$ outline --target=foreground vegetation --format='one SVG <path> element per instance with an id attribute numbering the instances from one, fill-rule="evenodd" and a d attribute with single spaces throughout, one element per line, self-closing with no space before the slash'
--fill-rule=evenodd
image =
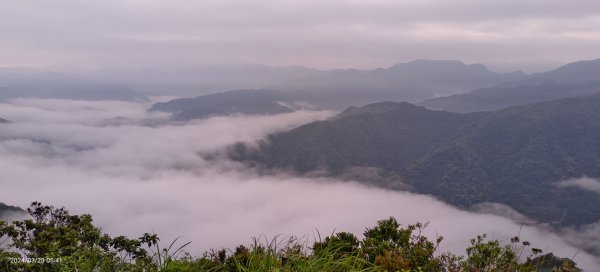
<path id="1" fill-rule="evenodd" d="M 351 233 L 341 232 L 320 239 L 309 246 L 293 237 L 279 241 L 275 239 L 263 242 L 256 240 L 249 246 L 240 245 L 233 250 L 222 249 L 209 251 L 198 257 L 194 257 L 183 250 L 189 243 L 179 244 L 176 239 L 166 248 L 160 248 L 158 235 L 147 233 L 134 240 L 123 236 L 111 237 L 94 225 L 90 215 L 71 215 L 63 208 L 56 208 L 35 202 L 26 210 L 31 218 L 26 220 L 9 222 L 0 221 L 0 271 L 221 271 L 421 271 L 460 272 L 531 271 L 580 271 L 571 260 L 558 258 L 550 254 L 542 255 L 542 250 L 530 247 L 529 243 L 514 236 L 506 245 L 496 240 L 488 240 L 484 234 L 472 240 L 466 250 L 467 256 L 439 252 L 438 247 L 444 238 L 439 237 L 433 241 L 422 235 L 427 225 L 419 223 L 403 227 L 393 218 L 378 221 L 376 226 L 366 229 L 362 241 Z"/>

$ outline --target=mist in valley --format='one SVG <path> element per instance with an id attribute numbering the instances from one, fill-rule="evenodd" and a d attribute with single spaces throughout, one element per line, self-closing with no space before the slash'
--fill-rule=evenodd
<path id="1" fill-rule="evenodd" d="M 600 50 L 600 1 L 435 1 L 353 0 L 241 1 L 237 0 L 164 2 L 155 0 L 51 1 L 0 1 L 0 131 L 0 220 L 23 219 L 18 207 L 25 209 L 34 201 L 65 208 L 73 214 L 92 214 L 95 225 L 110 235 L 137 237 L 146 232 L 157 233 L 164 248 L 177 239 L 193 257 L 210 250 L 251 244 L 254 236 L 264 243 L 296 237 L 307 246 L 335 232 L 349 231 L 361 238 L 365 229 L 388 217 L 396 217 L 401 224 L 428 223 L 425 233 L 428 238 L 445 237 L 437 253 L 448 251 L 463 256 L 472 239 L 483 233 L 507 245 L 515 235 L 548 253 L 574 260 L 584 271 L 596 271 L 600 265 L 600 146 L 597 141 L 600 133 Z M 0 236 L 0 255 L 6 252 L 8 237 Z M 530 249 L 519 257 L 525 261 Z"/>
<path id="2" fill-rule="evenodd" d="M 109 233 L 137 236 L 145 232 L 156 232 L 165 244 L 182 235 L 181 241 L 193 241 L 186 249 L 194 255 L 210 249 L 230 248 L 240 244 L 249 244 L 252 237 L 268 238 L 296 236 L 310 244 L 321 235 L 328 235 L 335 231 L 350 231 L 360 236 L 366 227 L 372 226 L 379 220 L 394 216 L 404 225 L 428 221 L 427 236 L 445 236 L 441 251 L 449 250 L 462 255 L 470 239 L 485 232 L 492 238 L 506 242 L 516 234 L 547 252 L 573 258 L 581 267 L 590 269 L 599 265 L 598 258 L 582 251 L 581 231 L 565 229 L 559 234 L 541 225 L 524 225 L 507 217 L 459 210 L 428 196 L 368 187 L 357 183 L 326 178 L 297 177 L 285 173 L 261 175 L 239 163 L 228 160 L 224 154 L 225 148 L 238 141 L 255 142 L 274 132 L 287 130 L 312 121 L 326 119 L 335 113 L 328 111 L 300 111 L 267 116 L 251 116 L 243 115 L 220 117 L 184 122 L 169 122 L 169 114 L 146 111 L 151 103 L 106 101 L 102 102 L 49 99 L 16 99 L 0 104 L 0 115 L 12 122 L 0 124 L 0 170 L 2 174 L 0 198 L 4 202 L 25 207 L 33 200 L 56 206 L 64 206 L 73 213 L 91 213 L 97 224 Z M 590 225 L 588 234 L 596 233 Z"/>

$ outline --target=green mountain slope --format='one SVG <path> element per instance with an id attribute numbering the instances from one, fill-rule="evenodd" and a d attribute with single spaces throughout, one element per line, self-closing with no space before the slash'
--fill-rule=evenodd
<path id="1" fill-rule="evenodd" d="M 280 168 L 302 173 L 324 171 L 331 175 L 342 176 L 355 167 L 375 167 L 387 178 L 375 185 L 385 187 L 407 187 L 416 192 L 431 194 L 457 206 L 466 207 L 480 202 L 489 201 L 506 204 L 531 217 L 543 222 L 559 221 L 570 226 L 600 221 L 600 198 L 594 193 L 573 188 L 558 188 L 555 183 L 564 179 L 583 176 L 600 177 L 600 103 L 600 94 L 515 107 L 495 112 L 462 114 L 431 110 L 405 103 L 386 102 L 373 104 L 360 108 L 351 108 L 330 120 L 312 123 L 287 132 L 272 135 L 255 150 L 240 144 L 236 145 L 231 152 L 233 158 L 268 168 Z"/>
<path id="2" fill-rule="evenodd" d="M 557 188 L 554 182 L 568 178 L 585 176 L 600 177 L 600 125 L 597 121 L 600 117 L 600 96 L 567 99 L 512 108 L 492 113 L 462 128 L 459 132 L 460 137 L 450 142 L 409 169 L 409 179 L 430 182 L 425 188 L 425 192 L 441 196 L 449 202 L 462 206 L 466 206 L 483 201 L 491 201 L 507 204 L 520 211 L 544 222 L 563 220 L 572 224 L 583 224 L 600 220 L 599 198 L 595 193 L 574 189 Z"/>
<path id="3" fill-rule="evenodd" d="M 476 89 L 493 86 L 504 82 L 520 80 L 524 78 L 524 74 L 519 72 L 502 74 L 492 72 L 480 64 L 472 64 L 468 65 L 456 60 L 416 60 L 410 62 L 397 64 L 390 67 L 371 70 L 365 70 L 349 69 L 328 71 L 321 76 L 286 82 L 278 85 L 268 86 L 272 88 L 290 91 L 301 100 L 309 102 L 321 108 L 329 108 L 342 109 L 350 106 L 389 100 L 396 101 L 419 101 L 436 96 L 467 92 Z"/>

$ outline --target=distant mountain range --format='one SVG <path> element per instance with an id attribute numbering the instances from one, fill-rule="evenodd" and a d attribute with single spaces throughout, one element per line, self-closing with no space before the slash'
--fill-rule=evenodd
<path id="1" fill-rule="evenodd" d="M 194 103 L 187 99 L 173 101 L 166 111 L 178 113 L 185 112 L 175 118 L 181 120 L 236 113 L 269 114 L 281 110 L 281 102 L 288 104 L 303 102 L 322 109 L 342 109 L 350 106 L 382 101 L 417 101 L 425 99 L 419 105 L 432 109 L 458 112 L 491 111 L 513 106 L 591 94 L 600 92 L 600 60 L 582 61 L 569 64 L 548 72 L 526 76 L 520 72 L 503 74 L 490 72 L 483 65 L 477 64 L 467 65 L 458 61 L 419 60 L 373 70 L 358 70 L 354 69 L 325 71 L 321 72 L 296 68 L 305 77 L 293 77 L 287 73 L 287 80 L 269 86 L 270 90 L 255 90 L 251 92 L 236 91 L 200 96 L 194 99 Z M 152 110 L 163 110 L 165 104 L 158 104 Z M 190 106 L 195 104 L 199 107 L 194 114 Z M 274 70 L 264 68 L 271 74 L 277 75 Z M 257 100 L 261 100 L 265 102 L 258 107 Z M 435 96 L 453 94 L 449 96 L 433 98 Z M 176 105 L 185 105 L 179 109 Z M 266 109 L 261 112 L 260 107 Z"/>
<path id="2" fill-rule="evenodd" d="M 238 87 L 247 91 L 233 91 L 203 95 L 192 100 L 186 99 L 155 105 L 151 110 L 163 110 L 175 113 L 175 119 L 182 120 L 240 113 L 245 114 L 268 114 L 285 112 L 310 105 L 314 108 L 340 110 L 353 105 L 360 105 L 381 101 L 402 101 L 415 102 L 428 108 L 458 112 L 489 111 L 519 105 L 595 93 L 600 89 L 600 60 L 573 62 L 552 71 L 527 76 L 520 72 L 508 73 L 496 73 L 490 71 L 480 64 L 467 64 L 453 60 L 419 60 L 371 70 L 348 69 L 332 70 L 319 70 L 299 66 L 277 67 L 255 65 L 193 69 L 170 71 L 166 70 L 122 71 L 103 70 L 73 75 L 51 72 L 34 72 L 21 69 L 0 69 L 0 100 L 21 97 L 54 98 L 86 100 L 121 100 L 132 101 L 146 99 L 143 93 L 150 94 L 156 89 L 182 88 L 192 93 L 205 93 L 229 87 Z"/>
<path id="3" fill-rule="evenodd" d="M 0 101 L 8 99 L 19 98 L 43 98 L 85 100 L 121 100 L 128 101 L 145 100 L 147 99 L 145 95 L 135 90 L 125 83 L 120 83 L 109 80 L 98 80 L 86 78 L 79 74 L 67 74 L 31 68 L 0 68 Z"/>
<path id="4" fill-rule="evenodd" d="M 495 202 L 505 204 L 541 222 L 552 222 L 567 225 L 582 225 L 600 220 L 600 198 L 596 193 L 575 188 L 565 188 L 555 185 L 561 180 L 586 176 L 600 178 L 600 94 L 507 108 L 503 110 L 464 114 L 430 110 L 407 103 L 381 102 L 358 108 L 352 107 L 328 120 L 311 123 L 289 131 L 272 135 L 255 149 L 240 143 L 231 148 L 231 157 L 265 169 L 283 169 L 302 174 L 322 174 L 354 179 L 380 187 L 411 190 L 418 193 L 431 194 L 459 207 L 466 207 L 483 202 Z"/>
<path id="5" fill-rule="evenodd" d="M 9 94 L 0 98 L 13 97 L 23 90 L 24 95 L 47 97 L 58 96 L 67 98 L 86 99 L 93 97 L 102 99 L 108 98 L 123 100 L 142 95 L 160 95 L 194 96 L 237 89 L 272 89 L 296 93 L 298 99 L 311 101 L 320 107 L 341 109 L 354 104 L 360 104 L 387 99 L 413 101 L 418 101 L 438 95 L 447 95 L 495 85 L 502 82 L 521 79 L 525 76 L 521 73 L 511 73 L 503 74 L 491 72 L 479 64 L 467 65 L 457 61 L 418 60 L 389 67 L 370 70 L 349 69 L 337 70 L 321 70 L 298 66 L 276 66 L 254 65 L 210 67 L 185 69 L 151 68 L 142 70 L 110 69 L 92 70 L 82 67 L 80 71 L 69 74 L 47 71 L 41 69 L 11 68 L 0 68 L 0 87 L 8 88 L 0 92 Z M 62 84 L 77 83 L 76 89 L 81 89 L 81 93 L 71 91 L 70 86 L 66 92 Z M 121 86 L 119 92 L 112 92 L 117 86 Z M 108 91 L 98 93 L 98 87 Z M 131 94 L 132 89 L 138 94 Z M 79 69 L 69 69 L 75 71 Z"/>
<path id="6" fill-rule="evenodd" d="M 273 82 L 265 86 L 271 89 L 238 90 L 200 96 L 193 99 L 178 99 L 165 103 L 159 103 L 153 106 L 151 110 L 158 110 L 176 113 L 175 119 L 182 120 L 235 113 L 262 114 L 285 112 L 290 110 L 281 104 L 293 105 L 300 102 L 324 109 L 342 109 L 348 106 L 386 100 L 416 101 L 442 94 L 452 94 L 486 86 L 493 86 L 504 82 L 525 78 L 522 73 L 514 73 L 500 74 L 489 71 L 483 65 L 477 64 L 467 65 L 458 61 L 418 60 L 410 62 L 373 70 L 359 70 L 355 69 L 323 71 L 302 69 L 301 67 L 289 68 L 272 69 L 265 68 L 257 70 L 274 76 Z M 266 77 L 258 75 L 258 80 Z M 282 77 L 281 81 L 276 80 L 278 76 Z M 298 76 L 292 76 L 295 72 Z"/>
<path id="7" fill-rule="evenodd" d="M 405 101 L 417 101 L 436 96 L 462 93 L 479 88 L 493 86 L 504 82 L 522 79 L 526 76 L 520 72 L 503 74 L 491 72 L 480 64 L 467 65 L 459 61 L 451 60 L 417 60 L 406 63 L 397 64 L 387 68 L 382 68 L 371 70 L 362 70 L 352 69 L 327 71 L 318 76 L 275 84 L 266 87 L 273 89 L 290 91 L 295 95 L 296 99 L 306 101 L 319 107 L 333 109 L 342 109 L 352 105 L 358 105 L 386 100 Z"/>
<path id="8" fill-rule="evenodd" d="M 600 59 L 591 60 L 579 61 L 567 64 L 549 72 L 534 74 L 529 76 L 519 83 L 539 84 L 551 81 L 559 83 L 578 83 L 590 81 L 596 81 L 600 80 Z"/>
<path id="9" fill-rule="evenodd" d="M 544 73 L 531 75 L 517 82 L 508 82 L 496 87 L 475 90 L 469 93 L 452 95 L 452 96 L 429 99 L 418 104 L 433 109 L 460 112 L 487 111 L 500 109 L 512 106 L 552 100 L 556 99 L 596 93 L 600 91 L 600 59 L 590 61 L 583 61 L 571 63 L 554 70 Z"/>
<path id="10" fill-rule="evenodd" d="M 457 61 L 431 60 L 417 60 L 406 63 L 397 64 L 390 67 L 369 70 L 351 69 L 320 70 L 299 66 L 272 66 L 258 65 L 224 66 L 171 70 L 158 68 L 139 71 L 111 70 L 107 69 L 86 74 L 85 78 L 101 82 L 115 82 L 129 85 L 139 90 L 149 91 L 154 94 L 164 95 L 169 92 L 173 95 L 187 97 L 238 89 L 270 89 L 297 92 L 309 99 L 316 96 L 321 99 L 317 106 L 330 108 L 335 107 L 342 109 L 349 105 L 382 100 L 382 96 L 391 99 L 414 101 L 422 100 L 436 95 L 447 95 L 495 85 L 503 82 L 521 79 L 525 76 L 519 72 L 503 74 L 491 72 L 479 64 L 467 65 Z M 339 100 L 341 92 L 347 97 L 342 105 Z"/>
<path id="11" fill-rule="evenodd" d="M 62 99 L 85 100 L 119 100 L 128 101 L 143 100 L 147 98 L 125 85 L 110 84 L 102 83 L 78 82 L 39 82 L 37 83 L 22 83 L 0 87 L 0 100 L 15 98 L 43 98 Z"/>

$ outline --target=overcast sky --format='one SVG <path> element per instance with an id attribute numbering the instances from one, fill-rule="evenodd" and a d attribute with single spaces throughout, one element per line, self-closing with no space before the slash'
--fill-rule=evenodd
<path id="1" fill-rule="evenodd" d="M 196 0 L 192 1 L 126 0 L 58 0 L 48 1 L 26 0 L 7 0 L 0 3 L 0 66 L 44 66 L 48 65 L 105 67 L 110 66 L 167 66 L 178 67 L 256 63 L 274 65 L 289 65 L 296 64 L 320 68 L 339 68 L 344 67 L 373 68 L 421 58 L 442 59 L 459 59 L 469 63 L 484 63 L 494 70 L 502 71 L 520 69 L 530 72 L 548 69 L 570 61 L 600 58 L 600 1 L 513 0 L 497 1 L 463 0 L 441 0 L 435 1 L 413 0 L 402 1 L 396 0 L 298 0 L 294 1 L 272 0 Z"/>

